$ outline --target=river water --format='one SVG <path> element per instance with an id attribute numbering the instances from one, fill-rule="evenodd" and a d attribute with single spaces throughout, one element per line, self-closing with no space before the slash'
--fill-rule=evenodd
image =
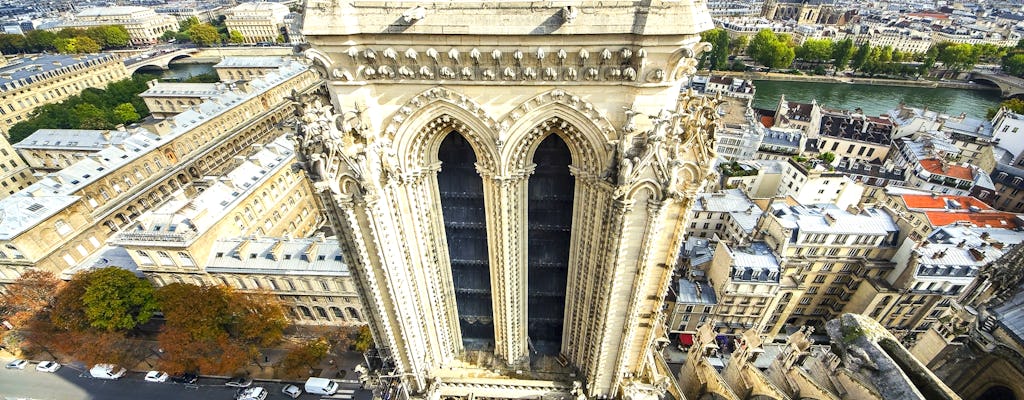
<path id="1" fill-rule="evenodd" d="M 828 108 L 851 110 L 860 107 L 868 116 L 877 116 L 895 108 L 902 102 L 910 106 L 922 107 L 953 115 L 964 113 L 971 117 L 984 118 L 988 109 L 997 107 L 1000 102 L 999 92 L 944 88 L 928 88 L 813 82 L 755 81 L 756 89 L 754 107 L 775 110 L 780 97 L 783 93 L 788 101 L 808 103 L 814 100 Z"/>
<path id="2" fill-rule="evenodd" d="M 183 80 L 193 76 L 213 71 L 213 64 L 176 63 L 172 62 L 169 66 L 169 69 L 163 72 L 161 76 L 162 79 L 171 80 Z"/>

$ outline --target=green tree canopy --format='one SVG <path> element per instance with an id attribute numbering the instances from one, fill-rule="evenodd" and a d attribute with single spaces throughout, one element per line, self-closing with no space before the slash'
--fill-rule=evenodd
<path id="1" fill-rule="evenodd" d="M 80 36 L 75 38 L 76 44 L 75 53 L 97 53 L 101 51 L 101 46 L 97 42 L 90 38 L 86 36 Z"/>
<path id="2" fill-rule="evenodd" d="M 82 298 L 84 309 L 92 327 L 109 331 L 120 331 L 134 329 L 137 325 L 147 322 L 157 309 L 157 301 L 153 287 L 147 280 L 138 278 L 135 274 L 130 271 L 115 267 L 108 267 L 90 272 L 92 276 Z"/>
<path id="3" fill-rule="evenodd" d="M 229 36 L 228 41 L 231 43 L 243 43 L 245 42 L 245 38 L 242 34 L 242 33 L 236 30 L 232 30 L 229 32 Z"/>
<path id="4" fill-rule="evenodd" d="M 113 109 L 114 120 L 120 124 L 124 124 L 138 121 L 141 117 L 131 103 L 121 103 Z"/>
<path id="5" fill-rule="evenodd" d="M 970 70 L 975 65 L 978 60 L 978 55 L 970 44 L 962 43 L 960 44 L 948 44 L 940 48 L 937 60 L 941 62 L 948 68 L 957 72 L 961 71 Z"/>
<path id="6" fill-rule="evenodd" d="M 789 66 L 795 58 L 795 54 L 794 47 L 791 42 L 791 38 L 787 35 L 778 35 L 767 28 L 758 32 L 750 42 L 747 53 L 757 61 L 763 65 L 773 68 L 784 68 Z"/>
<path id="7" fill-rule="evenodd" d="M 187 31 L 187 32 L 191 41 L 200 46 L 208 46 L 220 43 L 221 37 L 216 28 L 209 24 L 202 23 L 190 26 Z"/>
<path id="8" fill-rule="evenodd" d="M 723 29 L 717 28 L 701 33 L 702 41 L 707 42 L 712 44 L 712 50 L 703 54 L 701 62 L 701 68 L 705 67 L 714 70 L 723 69 L 727 64 L 729 52 L 729 40 L 727 32 Z"/>
<path id="9" fill-rule="evenodd" d="M 1010 55 L 1004 58 L 1002 62 L 1002 67 L 1004 71 L 1008 74 L 1013 75 L 1020 77 L 1024 77 L 1024 53 L 1018 53 L 1016 54 Z"/>
<path id="10" fill-rule="evenodd" d="M 828 39 L 809 39 L 796 49 L 796 56 L 801 59 L 814 62 L 820 62 L 827 61 L 832 58 L 833 52 L 833 42 Z"/>
<path id="11" fill-rule="evenodd" d="M 192 26 L 201 24 L 197 17 L 192 16 L 180 22 L 179 27 L 179 32 L 187 32 Z"/>
<path id="12" fill-rule="evenodd" d="M 854 47 L 851 39 L 844 39 L 837 42 L 833 45 L 833 55 L 832 53 L 833 64 L 838 71 L 845 70 L 849 63 L 854 53 Z"/>

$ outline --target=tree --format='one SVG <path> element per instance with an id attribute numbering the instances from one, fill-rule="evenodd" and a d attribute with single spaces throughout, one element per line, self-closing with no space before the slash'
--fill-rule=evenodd
<path id="1" fill-rule="evenodd" d="M 311 341 L 307 341 L 291 348 L 281 361 L 281 369 L 282 373 L 291 378 L 297 378 L 308 374 L 308 370 L 315 367 L 329 352 L 331 347 L 327 340 L 321 338 Z"/>
<path id="2" fill-rule="evenodd" d="M 831 164 L 835 159 L 835 154 L 834 154 L 830 152 L 826 152 L 821 154 L 820 154 L 818 158 L 827 164 Z"/>
<path id="3" fill-rule="evenodd" d="M 48 312 L 56 300 L 56 294 L 62 286 L 63 282 L 54 276 L 52 272 L 36 269 L 31 269 L 26 271 L 11 284 L 6 286 L 7 290 L 0 299 L 0 316 L 16 326 L 22 325 L 30 319 L 44 312 Z"/>
<path id="4" fill-rule="evenodd" d="M 75 53 L 99 53 L 101 50 L 101 46 L 97 42 L 90 38 L 86 36 L 80 36 L 75 38 Z"/>
<path id="5" fill-rule="evenodd" d="M 113 109 L 113 114 L 116 122 L 123 124 L 138 121 L 141 117 L 136 110 L 134 106 L 130 103 L 121 103 Z"/>
<path id="6" fill-rule="evenodd" d="M 50 51 L 55 49 L 54 42 L 58 36 L 55 33 L 43 30 L 35 30 L 25 33 L 24 37 L 27 48 L 34 52 Z"/>
<path id="7" fill-rule="evenodd" d="M 772 46 L 772 56 L 769 63 L 765 64 L 771 68 L 785 68 L 790 66 L 793 62 L 795 58 L 795 52 L 794 48 L 785 42 L 779 41 Z"/>
<path id="8" fill-rule="evenodd" d="M 948 68 L 956 72 L 959 72 L 971 69 L 978 60 L 977 55 L 970 44 L 962 43 L 944 46 L 939 52 L 937 60 L 942 62 Z"/>
<path id="9" fill-rule="evenodd" d="M 1003 59 L 1002 66 L 1003 70 L 1008 74 L 1013 75 L 1020 77 L 1024 77 L 1024 53 L 1019 53 L 1007 57 Z"/>
<path id="10" fill-rule="evenodd" d="M 193 25 L 187 30 L 190 40 L 200 46 L 208 46 L 220 43 L 220 34 L 218 33 L 216 28 L 209 24 L 203 23 Z"/>
<path id="11" fill-rule="evenodd" d="M 126 28 L 121 25 L 109 25 L 104 27 L 103 28 L 105 41 L 107 47 L 124 47 L 130 45 L 130 36 Z"/>
<path id="12" fill-rule="evenodd" d="M 191 16 L 179 23 L 179 32 L 188 32 L 191 27 L 195 25 L 201 24 L 197 17 Z"/>
<path id="13" fill-rule="evenodd" d="M 15 34 L 0 34 L 0 50 L 5 54 L 13 54 L 25 52 L 26 46 L 26 39 L 24 36 Z"/>
<path id="14" fill-rule="evenodd" d="M 832 53 L 833 64 L 837 71 L 845 70 L 849 63 L 854 53 L 853 43 L 851 39 L 845 39 L 837 42 L 833 45 L 833 55 Z"/>
<path id="15" fill-rule="evenodd" d="M 85 330 L 89 325 L 89 320 L 84 310 L 82 299 L 88 286 L 91 282 L 93 276 L 91 271 L 76 273 L 62 289 L 57 292 L 50 318 L 55 328 L 63 330 Z"/>
<path id="16" fill-rule="evenodd" d="M 284 330 L 289 323 L 279 299 L 270 293 L 252 293 L 230 292 L 228 296 L 228 305 L 230 309 L 235 311 L 235 317 L 229 326 L 229 332 L 231 336 L 245 343 L 260 347 L 267 347 L 279 343 L 282 339 Z"/>
<path id="17" fill-rule="evenodd" d="M 355 350 L 359 352 L 364 352 L 370 349 L 374 344 L 372 335 L 367 325 L 361 326 L 356 339 L 353 344 Z"/>
<path id="18" fill-rule="evenodd" d="M 784 68 L 789 66 L 795 57 L 795 52 L 788 35 L 777 35 L 770 30 L 765 29 L 758 32 L 750 42 L 748 50 L 748 54 L 761 64 L 773 68 Z"/>
<path id="19" fill-rule="evenodd" d="M 749 42 L 749 37 L 740 35 L 730 41 L 730 53 L 734 55 L 738 55 L 742 53 L 747 49 Z"/>
<path id="20" fill-rule="evenodd" d="M 831 59 L 833 52 L 833 42 L 828 39 L 809 39 L 804 42 L 804 44 L 798 47 L 796 53 L 798 58 L 808 61 L 817 62 L 822 62 Z"/>
<path id="21" fill-rule="evenodd" d="M 177 34 L 176 32 L 172 31 L 166 31 L 161 35 L 160 40 L 164 42 L 168 42 L 171 40 L 176 38 Z"/>
<path id="22" fill-rule="evenodd" d="M 83 103 L 75 106 L 73 110 L 74 115 L 79 122 L 78 126 L 82 129 L 108 129 L 113 128 L 113 124 L 108 122 L 106 115 L 103 111 L 93 104 Z"/>
<path id="23" fill-rule="evenodd" d="M 854 70 L 859 70 L 865 66 L 868 62 L 871 52 L 871 46 L 866 42 L 861 45 L 858 48 L 851 60 L 850 65 Z"/>
<path id="24" fill-rule="evenodd" d="M 59 37 L 54 40 L 54 45 L 56 50 L 61 53 L 68 54 L 77 52 L 77 39 L 73 38 L 67 38 Z"/>
<path id="25" fill-rule="evenodd" d="M 242 33 L 236 30 L 230 30 L 229 32 L 229 36 L 228 41 L 231 43 L 243 43 L 245 42 L 245 38 L 242 34 Z"/>
<path id="26" fill-rule="evenodd" d="M 137 277 L 132 272 L 116 267 L 109 267 L 92 271 L 93 276 L 82 298 L 84 309 L 92 327 L 109 331 L 129 330 L 148 321 L 158 308 L 153 287 L 148 281 Z"/>
<path id="27" fill-rule="evenodd" d="M 702 41 L 707 42 L 712 44 L 712 50 L 703 55 L 701 67 L 706 67 L 711 70 L 715 70 L 724 68 L 728 60 L 729 50 L 728 46 L 729 42 L 728 33 L 723 29 L 717 28 L 701 33 Z"/>

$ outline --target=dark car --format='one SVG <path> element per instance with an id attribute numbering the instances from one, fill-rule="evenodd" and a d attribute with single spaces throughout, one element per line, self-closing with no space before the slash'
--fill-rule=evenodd
<path id="1" fill-rule="evenodd" d="M 198 376 L 193 373 L 185 373 L 176 375 L 171 378 L 171 381 L 177 383 L 190 384 L 194 384 L 198 381 Z"/>

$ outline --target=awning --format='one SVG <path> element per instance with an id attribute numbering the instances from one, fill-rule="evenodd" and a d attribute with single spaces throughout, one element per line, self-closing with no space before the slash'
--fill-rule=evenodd
<path id="1" fill-rule="evenodd" d="M 679 336 L 679 340 L 681 345 L 688 346 L 692 346 L 693 344 L 693 334 L 683 333 L 682 332 Z"/>

